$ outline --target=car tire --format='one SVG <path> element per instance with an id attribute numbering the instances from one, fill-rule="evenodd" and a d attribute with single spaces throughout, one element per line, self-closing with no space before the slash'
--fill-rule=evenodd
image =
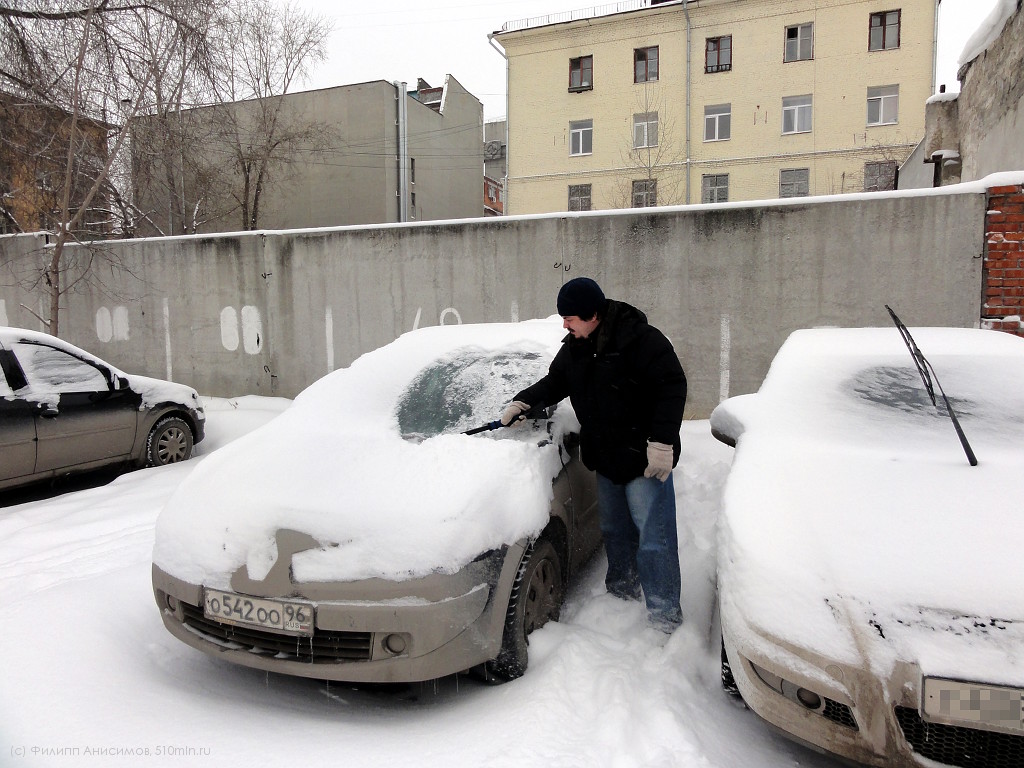
<path id="1" fill-rule="evenodd" d="M 194 439 L 191 429 L 185 421 L 177 417 L 170 416 L 159 420 L 150 432 L 147 440 L 145 458 L 145 466 L 161 466 L 186 460 L 191 457 L 194 444 Z"/>
<path id="2" fill-rule="evenodd" d="M 490 682 L 501 683 L 521 677 L 527 668 L 528 658 L 528 635 L 551 620 L 558 620 L 564 593 L 561 561 L 553 545 L 545 539 L 540 539 L 528 548 L 521 561 L 512 589 L 507 612 L 501 649 L 497 658 L 485 664 L 485 679 Z"/>
<path id="3" fill-rule="evenodd" d="M 724 639 L 721 643 L 721 680 L 723 689 L 727 695 L 737 700 L 742 701 L 742 696 L 737 685 L 732 671 L 731 666 L 724 644 Z"/>

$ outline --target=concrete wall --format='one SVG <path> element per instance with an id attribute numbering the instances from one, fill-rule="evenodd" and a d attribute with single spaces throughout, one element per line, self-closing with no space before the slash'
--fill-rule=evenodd
<path id="1" fill-rule="evenodd" d="M 1024 63 L 1024 11 L 1019 2 L 1017 9 L 1007 21 L 999 37 L 980 55 L 962 69 L 958 76 L 961 81 L 961 92 L 958 100 L 961 152 L 963 160 L 962 181 L 978 179 L 996 171 L 1024 169 L 1024 79 L 1020 76 Z"/>
<path id="2" fill-rule="evenodd" d="M 999 171 L 1024 170 L 1024 79 L 1021 74 L 1024 63 L 1024 10 L 1019 0 L 1017 7 L 1006 20 L 1000 34 L 983 52 L 961 67 L 958 75 L 961 85 L 960 93 L 931 97 L 926 104 L 926 130 L 923 153 L 925 162 L 941 162 L 940 181 L 942 185 L 977 180 Z"/>
<path id="3" fill-rule="evenodd" d="M 95 276 L 103 279 L 70 296 L 61 321 L 62 336 L 128 370 L 188 382 L 207 395 L 233 396 L 249 393 L 290 397 L 322 375 L 418 326 L 504 321 L 552 315 L 558 286 L 573 276 L 597 278 L 609 296 L 637 304 L 673 340 L 690 382 L 687 417 L 705 417 L 724 396 L 756 390 L 781 342 L 794 329 L 807 326 L 887 326 L 890 322 L 883 305 L 891 304 L 908 325 L 979 325 L 985 193 L 921 191 L 756 204 L 455 221 L 438 223 L 124 241 L 105 244 L 107 260 Z M 41 325 L 19 305 L 40 306 L 40 299 L 25 288 L 43 254 L 29 238 L 0 237 L 0 322 L 38 329 Z"/>

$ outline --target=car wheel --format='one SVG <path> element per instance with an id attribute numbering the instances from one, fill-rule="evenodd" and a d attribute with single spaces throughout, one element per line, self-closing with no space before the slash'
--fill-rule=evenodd
<path id="1" fill-rule="evenodd" d="M 528 635 L 549 621 L 558 619 L 564 592 L 560 559 L 553 545 L 545 539 L 540 539 L 533 544 L 524 555 L 511 591 L 501 649 L 497 658 L 485 665 L 486 679 L 492 682 L 504 682 L 522 676 L 528 665 Z"/>
<path id="2" fill-rule="evenodd" d="M 724 644 L 722 640 L 721 647 L 721 680 L 723 689 L 729 696 L 741 701 L 742 697 L 734 677 Z"/>
<path id="3" fill-rule="evenodd" d="M 147 441 L 145 462 L 146 466 L 160 466 L 186 460 L 191 457 L 194 443 L 192 432 L 187 423 L 178 417 L 167 417 L 158 421 L 149 434 Z"/>

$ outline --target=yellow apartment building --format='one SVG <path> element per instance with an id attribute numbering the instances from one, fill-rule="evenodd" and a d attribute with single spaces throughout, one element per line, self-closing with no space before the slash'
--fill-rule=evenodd
<path id="1" fill-rule="evenodd" d="M 505 214 L 515 214 L 765 199 L 893 189 L 896 170 L 925 134 L 925 103 L 933 91 L 938 0 L 629 0 L 617 4 L 507 23 L 491 37 L 507 60 L 508 181 Z"/>

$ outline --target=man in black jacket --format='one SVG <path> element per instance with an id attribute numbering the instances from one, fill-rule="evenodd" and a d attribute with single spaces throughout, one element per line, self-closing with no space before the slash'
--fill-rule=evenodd
<path id="1" fill-rule="evenodd" d="M 672 471 L 680 455 L 680 429 L 686 395 L 686 377 L 670 341 L 657 329 L 647 323 L 646 314 L 627 303 L 606 299 L 598 284 L 589 278 L 575 278 L 562 285 L 556 304 L 568 332 L 545 377 L 518 394 L 501 416 L 502 425 L 513 424 L 535 405 L 553 405 L 568 396 L 580 423 L 581 457 L 584 465 L 597 473 L 601 525 L 608 562 L 606 586 L 610 593 L 625 599 L 639 599 L 642 588 L 652 625 L 669 633 L 682 622 L 675 500 Z"/>

